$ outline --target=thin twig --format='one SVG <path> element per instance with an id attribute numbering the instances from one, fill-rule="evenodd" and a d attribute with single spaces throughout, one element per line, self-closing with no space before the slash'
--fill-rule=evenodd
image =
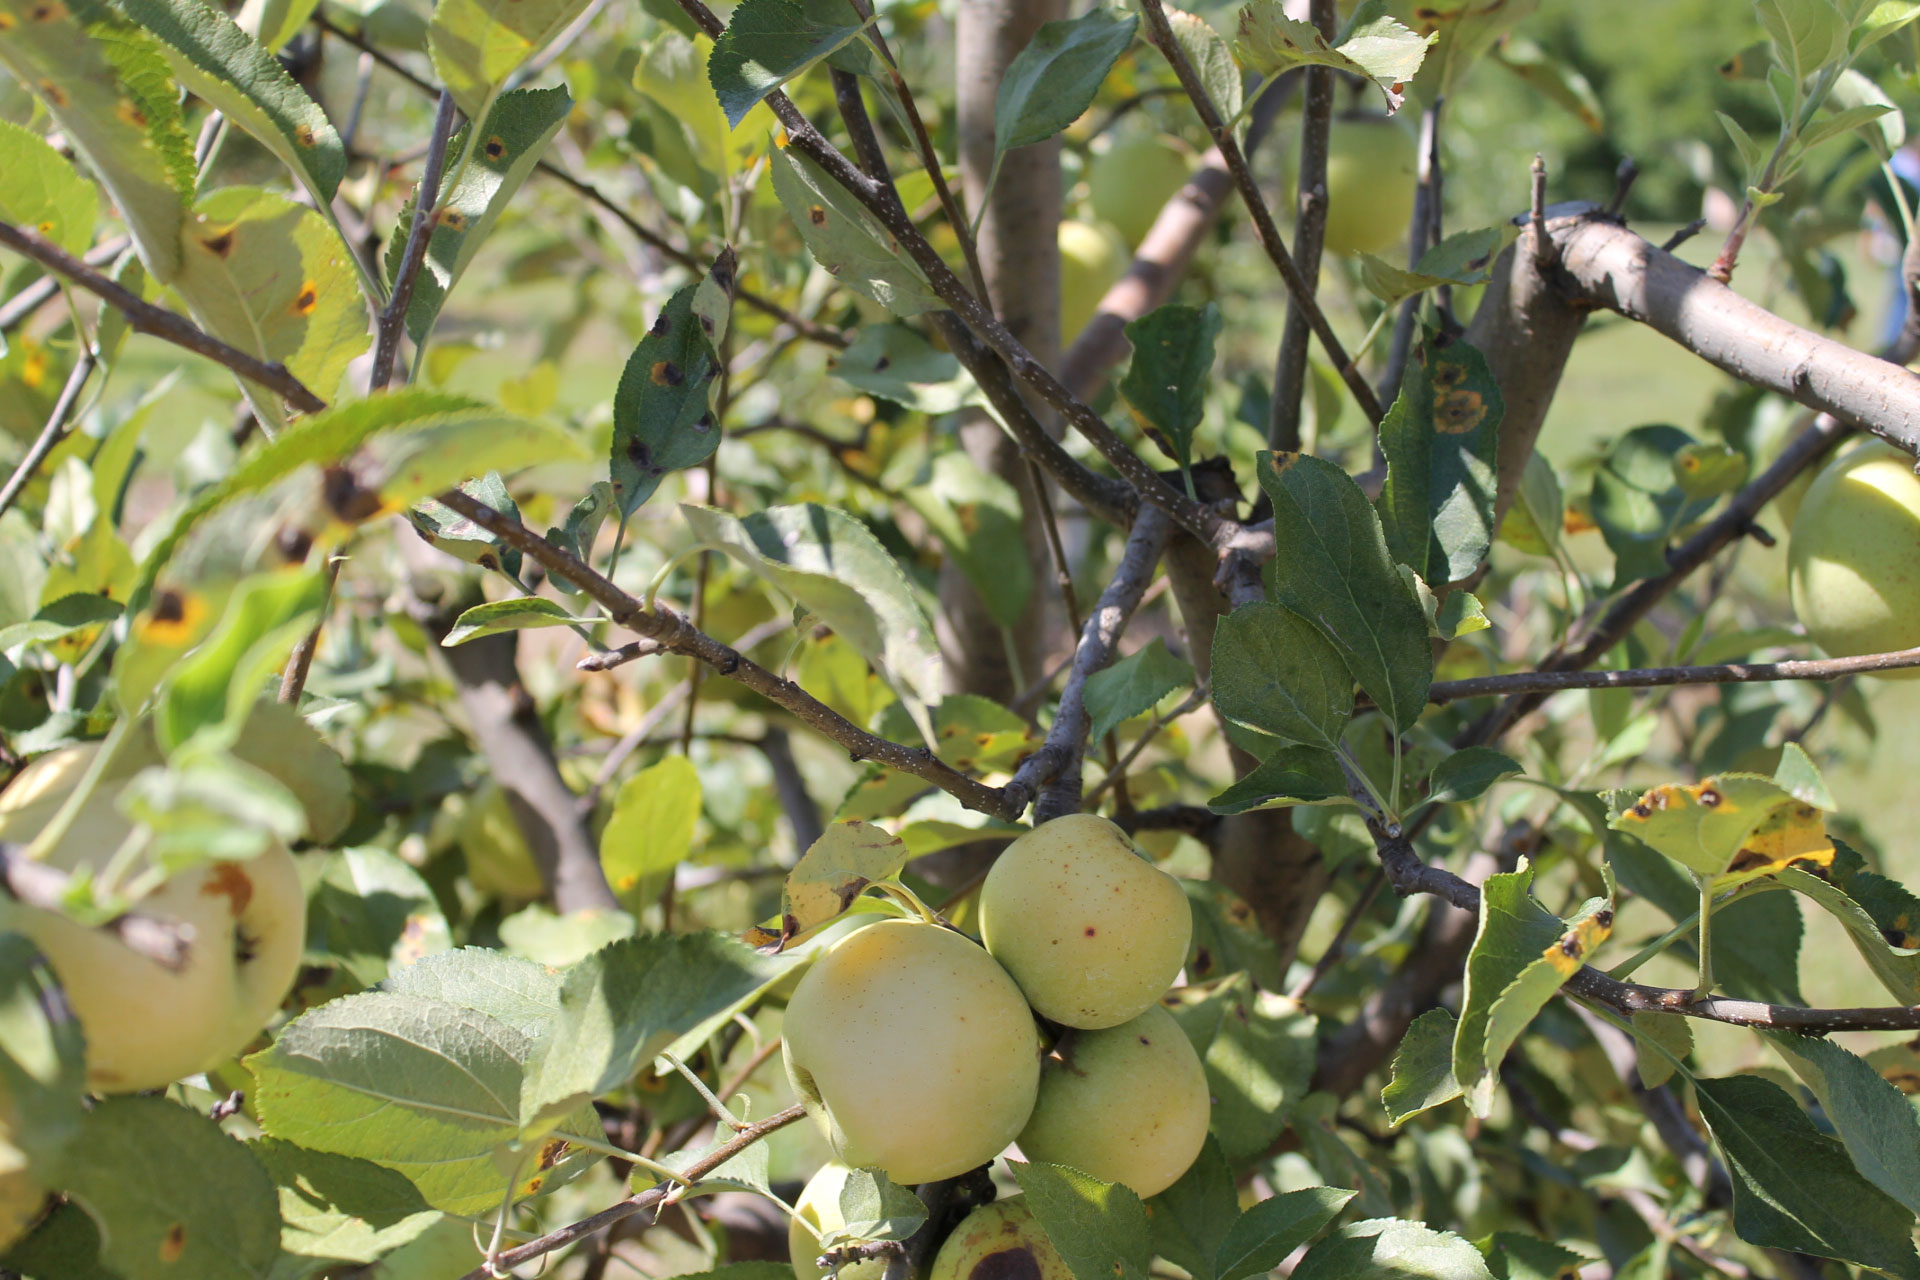
<path id="1" fill-rule="evenodd" d="M 1176 707 L 1155 719 L 1114 765 L 1107 775 L 1087 794 L 1082 803 L 1083 810 L 1090 811 L 1096 807 L 1116 778 L 1126 772 L 1158 734 L 1167 725 L 1206 704 L 1208 697 L 1208 689 L 1202 684 Z"/>
<path id="2" fill-rule="evenodd" d="M 60 281 L 55 275 L 42 275 L 0 304 L 0 336 L 9 333 L 60 294 Z M 81 259 L 90 267 L 101 267 L 112 264 L 131 244 L 129 236 L 120 235 L 106 240 L 86 252 Z"/>
<path id="3" fill-rule="evenodd" d="M 421 180 L 414 202 L 414 210 L 402 259 L 393 279 L 390 296 L 376 326 L 376 342 L 368 388 L 376 392 L 387 387 L 391 381 L 411 299 L 433 233 L 441 218 L 443 202 L 441 190 L 445 162 L 456 113 L 451 91 L 441 91 Z"/>
<path id="4" fill-rule="evenodd" d="M 1328 210 L 1326 180 L 1335 84 L 1332 68 L 1315 66 L 1306 70 L 1293 253 L 1307 288 L 1316 293 Z M 1312 334 L 1300 299 L 1290 296 L 1282 338 L 1277 352 L 1268 435 L 1271 449 L 1296 452 L 1301 446 L 1301 416 L 1307 382 L 1308 349 Z M 1334 0 L 1312 0 L 1309 19 L 1330 44 L 1335 34 L 1338 17 Z"/>
<path id="5" fill-rule="evenodd" d="M 1150 39 L 1172 66 L 1210 137 L 1228 164 L 1263 248 L 1293 296 L 1297 300 L 1331 364 L 1339 371 L 1368 421 L 1377 427 L 1383 416 L 1382 407 L 1372 388 L 1358 372 L 1314 297 L 1314 291 L 1285 247 L 1248 162 L 1173 34 L 1160 0 L 1140 0 L 1147 21 Z"/>
<path id="6" fill-rule="evenodd" d="M 81 352 L 42 430 L 0 490 L 0 515 L 9 510 L 33 478 L 52 451 L 70 434 L 72 417 L 78 405 L 81 394 L 97 363 L 92 348 Z"/>
<path id="7" fill-rule="evenodd" d="M 659 1206 L 678 1183 L 662 1183 L 638 1193 L 595 1214 L 497 1254 L 481 1266 L 470 1271 L 460 1280 L 494 1280 L 511 1268 L 566 1247 L 632 1215 Z M 806 1110 L 797 1103 L 745 1128 L 704 1156 L 687 1166 L 681 1173 L 690 1183 L 698 1181 L 762 1138 L 803 1118 Z"/>
<path id="8" fill-rule="evenodd" d="M 31 230 L 0 222 L 0 245 L 36 261 L 123 312 L 131 329 L 163 340 L 217 362 L 237 374 L 281 396 L 293 408 L 310 414 L 326 407 L 323 401 L 280 363 L 263 361 L 210 335 L 179 314 L 151 304 Z"/>
<path id="9" fill-rule="evenodd" d="M 1821 660 L 1791 660 L 1767 663 L 1737 663 L 1617 670 L 1546 670 L 1437 682 L 1430 687 L 1429 700 L 1437 705 L 1472 697 L 1520 693 L 1549 693 L 1574 689 L 1644 688 L 1666 686 L 1838 679 L 1847 676 L 1920 666 L 1920 647 L 1905 650 Z"/>

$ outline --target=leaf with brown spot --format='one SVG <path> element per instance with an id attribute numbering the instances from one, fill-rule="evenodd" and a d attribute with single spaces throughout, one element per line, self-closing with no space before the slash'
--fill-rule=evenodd
<path id="1" fill-rule="evenodd" d="M 858 821 L 835 822 L 804 854 L 786 878 L 783 888 L 783 910 L 785 933 L 781 944 L 786 945 L 841 916 L 871 883 L 895 877 L 910 856 L 906 845 L 881 827 Z"/>
<path id="2" fill-rule="evenodd" d="M 610 477 L 623 520 L 653 495 L 666 471 L 699 465 L 717 449 L 721 433 L 713 429 L 709 396 L 712 374 L 718 371 L 718 359 L 693 311 L 698 286 L 687 286 L 673 295 L 630 357 L 615 393 Z"/>

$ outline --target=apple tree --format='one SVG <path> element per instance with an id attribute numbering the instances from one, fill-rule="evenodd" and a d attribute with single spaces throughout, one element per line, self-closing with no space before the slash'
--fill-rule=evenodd
<path id="1" fill-rule="evenodd" d="M 1161 1277 L 1920 1276 L 1920 902 L 1910 822 L 1920 607 L 1920 266 L 1904 119 L 1920 102 L 1920 4 L 1902 0 L 1262 0 L 1119 4 L 1034 0 L 331 0 L 0 0 L 0 1276 L 76 1280 L 682 1276 L 716 1280 L 1134 1280 Z"/>

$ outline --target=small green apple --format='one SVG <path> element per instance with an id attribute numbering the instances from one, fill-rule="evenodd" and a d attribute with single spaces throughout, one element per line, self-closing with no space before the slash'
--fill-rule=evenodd
<path id="1" fill-rule="evenodd" d="M 184 924 L 191 932 L 187 960 L 175 971 L 133 950 L 112 934 L 0 896 L 0 926 L 30 938 L 48 958 L 85 1035 L 88 1088 L 112 1094 L 157 1088 L 214 1066 L 246 1047 L 284 1000 L 297 971 L 305 940 L 305 897 L 293 855 L 277 841 L 252 859 L 208 863 L 173 875 L 134 905 L 141 912 Z M 23 843 L 33 838 L 84 774 L 96 748 L 89 744 L 38 758 L 0 794 L 0 838 Z M 101 871 L 134 830 L 115 802 L 118 786 L 103 786 L 47 860 L 59 869 Z"/>
<path id="2" fill-rule="evenodd" d="M 476 796 L 468 797 L 457 828 L 456 839 L 465 857 L 470 881 L 484 893 L 518 903 L 542 899 L 548 892 L 521 826 L 515 816 L 505 791 L 497 783 L 487 782 Z"/>
<path id="3" fill-rule="evenodd" d="M 980 927 L 987 951 L 1011 973 L 1033 1008 L 1045 1018 L 1069 1027 L 1099 1029 L 1131 1020 L 1156 1004 L 1183 967 L 1191 938 L 1192 910 L 1178 882 L 1145 859 L 1116 825 L 1096 815 L 1074 814 L 1048 821 L 1014 841 L 995 861 L 979 894 Z"/>
<path id="4" fill-rule="evenodd" d="M 851 1170 L 837 1161 L 824 1164 L 808 1182 L 795 1204 L 796 1216 L 789 1220 L 788 1239 L 791 1263 L 797 1280 L 825 1280 L 825 1274 L 815 1263 L 823 1251 L 819 1237 L 845 1226 L 838 1198 Z M 853 1263 L 840 1269 L 837 1280 L 882 1280 L 886 1269 L 886 1259 L 876 1258 Z"/>
<path id="5" fill-rule="evenodd" d="M 1417 184 L 1417 140 L 1412 131 L 1394 119 L 1378 116 L 1336 118 L 1330 132 L 1326 185 L 1328 205 L 1324 243 L 1327 250 L 1338 254 L 1383 253 L 1404 241 L 1412 215 Z"/>
<path id="6" fill-rule="evenodd" d="M 1835 657 L 1892 651 L 1920 645 L 1920 481 L 1914 474 L 1914 457 L 1882 441 L 1869 439 L 1831 461 L 1808 488 L 1793 521 L 1789 547 L 1789 590 L 1794 612 L 1823 651 Z M 1920 668 L 1882 673 L 1888 677 L 1915 678 Z"/>
<path id="7" fill-rule="evenodd" d="M 1060 223 L 1057 234 L 1060 257 L 1061 300 L 1060 333 L 1063 346 L 1071 343 L 1096 313 L 1107 291 L 1123 277 L 1131 260 L 1126 243 L 1112 227 L 1102 224 L 1070 220 Z"/>
<path id="8" fill-rule="evenodd" d="M 1013 1141 L 1031 1112 L 1039 1075 L 1040 1040 L 1020 988 L 983 949 L 959 933 L 922 921 L 890 920 L 857 929 L 819 957 L 798 984 L 783 1022 L 784 1056 L 789 1078 L 841 1161 L 852 1167 L 878 1167 L 902 1185 L 950 1178 L 986 1163 Z"/>
<path id="9" fill-rule="evenodd" d="M 975 1209 L 948 1235 L 934 1261 L 928 1280 L 1073 1280 L 1073 1274 L 1033 1214 L 1025 1196 L 1013 1196 Z"/>
<path id="10" fill-rule="evenodd" d="M 1088 199 L 1094 217 L 1115 227 L 1131 250 L 1144 240 L 1162 209 L 1185 184 L 1193 167 L 1190 154 L 1175 138 L 1142 130 L 1128 133 L 1095 152 L 1087 169 Z"/>
<path id="11" fill-rule="evenodd" d="M 1033 1114 L 1018 1140 L 1021 1151 L 1030 1159 L 1074 1166 L 1103 1181 L 1126 1184 L 1144 1199 L 1168 1188 L 1183 1175 L 1200 1152 L 1208 1131 L 1211 1103 L 1205 1068 L 1178 1023 L 1158 1004 L 1130 1022 L 1099 1031 L 1069 1031 L 1043 1064 L 1041 1083 Z"/>

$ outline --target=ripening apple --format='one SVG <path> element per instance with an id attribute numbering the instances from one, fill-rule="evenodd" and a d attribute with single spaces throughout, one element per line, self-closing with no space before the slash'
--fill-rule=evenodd
<path id="1" fill-rule="evenodd" d="M 1131 259 L 1126 243 L 1112 227 L 1102 224 L 1070 220 L 1059 223 L 1057 235 L 1060 257 L 1061 308 L 1060 315 L 1060 335 L 1063 346 L 1071 343 L 1096 313 L 1107 291 L 1124 276 Z"/>
<path id="2" fill-rule="evenodd" d="M 922 921 L 890 920 L 857 929 L 818 958 L 800 982 L 787 1008 L 783 1027 L 785 1064 L 791 1081 L 842 1162 L 851 1167 L 880 1167 L 897 1183 L 912 1184 L 952 1177 L 988 1162 L 1011 1142 L 1029 1117 L 1038 1083 L 1040 1048 L 1039 1033 L 1017 985 L 984 949 L 959 933 Z"/>
<path id="3" fill-rule="evenodd" d="M 1789 552 L 1789 588 L 1794 611 L 1822 651 L 1837 658 L 1920 646 L 1920 479 L 1915 479 L 1914 457 L 1880 440 L 1870 440 L 1853 447 L 1830 463 L 1807 490 L 1792 525 Z M 1915 677 L 1920 668 L 1883 672 L 1886 677 Z"/>
<path id="4" fill-rule="evenodd" d="M 191 932 L 187 959 L 176 971 L 129 948 L 112 933 L 0 896 L 0 930 L 15 930 L 32 940 L 49 960 L 86 1037 L 87 1087 L 100 1093 L 121 1093 L 156 1088 L 215 1066 L 246 1046 L 284 1000 L 296 974 L 305 941 L 305 898 L 295 861 L 285 846 L 276 841 L 254 859 L 208 863 L 174 875 L 135 904 L 137 911 L 184 924 Z M 35 836 L 84 774 L 96 748 L 89 744 L 35 759 L 0 795 L 0 838 L 25 844 Z M 118 785 L 103 786 L 47 859 L 59 869 L 102 871 L 134 828 L 115 803 Z"/>
<path id="5" fill-rule="evenodd" d="M 470 881 L 484 893 L 518 903 L 545 897 L 547 890 L 529 844 L 503 788 L 488 781 L 478 795 L 467 798 L 457 828 L 456 839 L 464 856 Z"/>
<path id="6" fill-rule="evenodd" d="M 815 1263 L 823 1251 L 819 1237 L 846 1224 L 838 1201 L 850 1171 L 847 1166 L 836 1161 L 823 1165 L 808 1182 L 795 1204 L 796 1216 L 789 1220 L 788 1239 L 791 1263 L 797 1280 L 825 1280 L 825 1274 Z M 886 1259 L 877 1257 L 843 1266 L 838 1273 L 839 1280 L 881 1280 L 886 1270 Z"/>
<path id="7" fill-rule="evenodd" d="M 1034 1216 L 1025 1196 L 1012 1196 L 975 1209 L 948 1235 L 934 1261 L 928 1280 L 1073 1280 L 1072 1272 Z"/>
<path id="8" fill-rule="evenodd" d="M 1330 131 L 1326 185 L 1328 200 L 1325 249 L 1339 254 L 1382 253 L 1403 241 L 1411 220 L 1417 183 L 1417 139 L 1411 130 L 1394 119 L 1382 116 L 1337 117 Z"/>
<path id="9" fill-rule="evenodd" d="M 1095 217 L 1115 228 L 1131 249 L 1137 247 L 1145 238 L 1165 204 L 1184 187 L 1192 168 L 1191 155 L 1175 138 L 1142 130 L 1128 133 L 1093 155 L 1087 170 L 1088 202 Z"/>
<path id="10" fill-rule="evenodd" d="M 1030 1159 L 1073 1166 L 1101 1180 L 1125 1184 L 1144 1199 L 1168 1188 L 1184 1174 L 1203 1147 L 1210 1121 L 1210 1090 L 1202 1062 L 1172 1015 L 1157 1004 L 1138 1017 L 1108 1030 L 1068 1032 L 1043 1063 L 1041 1083 L 1033 1114 L 1018 1140 L 1021 1151 Z"/>
<path id="11" fill-rule="evenodd" d="M 1129 1021 L 1156 1004 L 1184 965 L 1192 930 L 1191 908 L 1178 882 L 1145 859 L 1117 826 L 1098 815 L 1074 814 L 1052 819 L 1017 839 L 996 859 L 979 893 L 980 927 L 986 949 L 1013 977 L 1034 1009 L 1048 1020 L 1071 1027 L 1097 1030 Z"/>

